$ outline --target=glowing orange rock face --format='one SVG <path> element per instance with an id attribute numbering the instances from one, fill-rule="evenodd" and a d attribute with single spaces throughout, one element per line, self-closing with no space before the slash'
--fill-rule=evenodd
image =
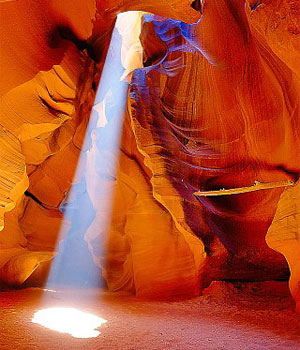
<path id="1" fill-rule="evenodd" d="M 3 230 L 0 237 L 0 277 L 2 282 L 21 285 L 39 264 L 52 258 L 62 217 L 59 207 L 71 187 L 87 124 L 116 16 L 119 11 L 140 10 L 152 12 L 164 17 L 146 17 L 141 35 L 146 69 L 134 71 L 124 128 L 118 174 L 111 187 L 116 190 L 113 215 L 104 258 L 99 252 L 91 228 L 86 231 L 86 239 L 95 261 L 102 269 L 110 290 L 129 290 L 143 296 L 169 297 L 173 295 L 192 296 L 199 294 L 201 287 L 214 279 L 265 279 L 286 277 L 287 266 L 284 257 L 268 247 L 274 248 L 286 257 L 291 271 L 290 289 L 299 304 L 300 257 L 299 236 L 299 185 L 287 189 L 279 188 L 221 197 L 194 197 L 193 192 L 252 186 L 255 182 L 298 181 L 300 164 L 299 106 L 300 84 L 299 3 L 291 0 L 282 1 L 278 7 L 275 1 L 249 2 L 244 6 L 244 0 L 194 2 L 193 7 L 201 11 L 202 15 L 191 7 L 191 1 L 41 1 L 21 0 L 1 3 L 1 70 L 6 76 L 1 81 L 0 151 L 0 225 Z M 93 204 L 102 199 L 87 185 L 87 191 Z M 100 222 L 102 213 L 94 213 L 93 230 Z M 87 179 L 91 185 L 95 178 L 104 176 L 94 169 L 95 176 Z"/>
<path id="2" fill-rule="evenodd" d="M 222 261 L 220 253 L 215 247 L 218 238 L 230 253 L 231 267 L 224 273 L 233 278 L 239 278 L 239 267 L 244 265 L 249 272 L 256 264 L 256 278 L 263 278 L 263 270 L 274 273 L 277 268 L 278 277 L 285 263 L 281 256 L 270 249 L 265 242 L 266 233 L 272 222 L 283 189 L 271 189 L 229 196 L 199 197 L 200 206 L 192 195 L 196 190 L 207 191 L 252 186 L 256 181 L 267 183 L 282 181 L 298 182 L 300 162 L 299 80 L 297 70 L 283 61 L 284 57 L 276 56 L 256 27 L 255 16 L 245 11 L 243 1 L 206 1 L 202 10 L 203 18 L 196 24 L 191 26 L 160 18 L 150 18 L 145 27 L 145 32 L 142 36 L 148 61 L 156 64 L 148 74 L 143 71 L 134 73 L 131 92 L 132 120 L 139 150 L 146 156 L 147 164 L 153 173 L 152 182 L 154 195 L 176 218 L 179 207 L 184 210 L 185 223 L 206 243 L 208 253 L 207 262 Z M 287 250 L 293 250 L 292 258 L 284 252 L 286 259 L 299 261 L 300 253 L 298 248 L 299 222 L 298 217 L 294 225 L 285 227 L 286 231 L 290 230 L 294 235 L 293 241 Z M 295 270 L 291 279 L 291 290 L 297 290 L 299 282 L 296 265 L 292 264 Z M 296 215 L 298 210 L 294 204 L 289 215 Z M 212 238 L 203 221 L 208 225 L 215 236 Z M 285 245 L 285 233 L 282 233 L 282 244 Z M 152 40 L 157 41 L 157 45 L 147 43 Z M 299 299 L 298 292 L 294 292 L 295 298 Z M 152 61 L 150 52 L 154 48 Z M 208 268 L 204 274 L 210 273 Z"/>
<path id="3" fill-rule="evenodd" d="M 300 194 L 300 187 L 298 182 L 298 185 L 283 192 L 278 203 L 278 207 L 275 216 L 271 225 L 269 228 L 266 238 L 268 245 L 274 249 L 282 253 L 288 261 L 291 274 L 290 281 L 290 290 L 297 303 L 297 308 L 300 312 L 300 261 L 299 257 L 300 253 L 300 239 L 299 235 L 300 229 L 300 218 L 299 212 L 300 200 L 299 202 Z"/>
<path id="4" fill-rule="evenodd" d="M 95 15 L 95 5 L 91 2 L 93 8 L 78 1 L 68 13 L 59 4 L 52 1 L 43 2 L 20 1 L 1 3 L 1 71 L 5 78 L 1 80 L 1 140 L 0 227 L 2 231 L 0 240 L 1 252 L 0 256 L 1 280 L 11 284 L 22 284 L 41 262 L 51 259 L 56 245 L 56 236 L 61 224 L 61 214 L 58 207 L 71 185 L 79 153 L 80 142 L 76 142 L 79 126 L 87 123 L 82 114 L 85 110 L 82 105 L 89 106 L 88 99 L 92 103 L 94 96 L 90 87 L 93 75 L 85 79 L 90 91 L 86 89 L 84 84 L 80 83 L 81 75 L 87 76 L 92 62 L 85 53 L 81 53 L 73 42 L 63 36 L 75 31 L 74 37 L 78 36 L 78 41 L 87 39 L 92 33 L 92 21 Z M 64 164 L 64 177 L 57 176 L 65 155 L 70 159 L 69 164 Z M 30 196 L 23 196 L 27 189 Z M 78 17 L 73 18 L 77 11 Z M 5 213 L 5 223 L 2 221 Z"/>

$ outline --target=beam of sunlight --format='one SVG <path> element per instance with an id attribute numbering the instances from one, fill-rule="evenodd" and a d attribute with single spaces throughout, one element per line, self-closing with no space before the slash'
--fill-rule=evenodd
<path id="1" fill-rule="evenodd" d="M 67 197 L 61 204 L 60 209 L 64 214 L 64 220 L 58 238 L 58 253 L 53 262 L 50 271 L 46 287 L 48 288 L 56 286 L 65 287 L 96 287 L 100 285 L 102 253 L 105 249 L 106 235 L 110 224 L 111 212 L 116 175 L 119 158 L 119 151 L 123 120 L 127 101 L 128 83 L 132 71 L 142 66 L 142 57 L 138 42 L 141 13 L 125 13 L 118 16 L 111 40 L 102 74 L 78 163 L 72 186 Z"/>
<path id="2" fill-rule="evenodd" d="M 40 325 L 46 328 L 62 333 L 66 333 L 76 338 L 91 338 L 96 337 L 102 333 L 97 330 L 101 325 L 107 322 L 107 320 L 92 314 L 73 308 L 68 308 L 56 307 L 54 308 L 49 308 L 40 310 L 35 313 L 32 322 Z"/>

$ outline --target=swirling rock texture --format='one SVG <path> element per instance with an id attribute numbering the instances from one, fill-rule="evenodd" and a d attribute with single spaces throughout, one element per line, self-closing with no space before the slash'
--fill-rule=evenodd
<path id="1" fill-rule="evenodd" d="M 97 230 L 105 213 L 95 211 L 93 220 L 84 236 L 95 262 L 100 268 L 110 290 L 128 290 L 140 296 L 162 297 L 199 295 L 203 287 L 217 279 L 263 280 L 288 278 L 288 268 L 291 272 L 290 288 L 296 302 L 300 303 L 299 285 L 300 281 L 299 203 L 300 133 L 299 103 L 300 89 L 300 3 L 295 0 L 246 1 L 241 0 L 171 1 L 42 1 L 21 0 L 17 1 L 1 1 L 1 75 L 5 77 L 1 82 L 0 150 L 0 279 L 3 284 L 20 285 L 31 280 L 41 284 L 44 267 L 55 254 L 62 218 L 60 207 L 76 180 L 75 171 L 80 153 L 91 175 L 86 174 L 86 191 L 94 209 L 102 199 L 94 187 L 105 183 L 115 194 L 109 233 Z M 99 149 L 95 140 L 101 137 L 101 127 L 96 126 L 87 143 L 83 143 L 87 126 L 117 14 L 129 10 L 136 10 L 154 13 L 143 17 L 140 37 L 143 48 L 144 68 L 140 68 L 139 43 L 127 34 L 127 56 L 122 59 L 127 80 L 131 79 L 122 137 L 120 159 L 116 160 L 103 148 Z M 269 183 L 270 188 L 237 194 L 213 196 L 193 195 L 198 191 L 206 192 L 223 189 L 247 188 L 256 182 Z M 99 173 L 93 161 L 95 153 L 119 163 L 117 175 Z M 277 182 L 284 183 L 287 187 L 271 187 Z M 100 250 L 98 236 L 106 248 Z M 64 220 L 62 225 L 71 226 L 71 222 Z"/>

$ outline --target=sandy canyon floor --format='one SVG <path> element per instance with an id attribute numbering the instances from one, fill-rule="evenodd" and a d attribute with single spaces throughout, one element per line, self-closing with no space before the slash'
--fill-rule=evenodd
<path id="1" fill-rule="evenodd" d="M 299 315 L 294 312 L 295 306 L 290 296 L 285 282 L 276 282 L 232 284 L 223 282 L 215 282 L 205 292 L 203 296 L 191 300 L 179 301 L 148 301 L 122 294 L 112 294 L 104 291 L 82 290 L 47 291 L 37 288 L 1 292 L 0 297 L 0 350 L 7 350 L 103 350 L 161 350 L 165 349 L 194 350 L 219 350 L 223 349 L 238 350 L 300 350 L 300 324 Z M 74 308 L 108 320 L 97 329 L 101 332 L 97 337 L 84 339 L 76 338 L 69 334 L 59 332 L 31 322 L 37 310 L 53 308 Z M 79 319 L 79 328 L 85 327 L 84 321 Z"/>

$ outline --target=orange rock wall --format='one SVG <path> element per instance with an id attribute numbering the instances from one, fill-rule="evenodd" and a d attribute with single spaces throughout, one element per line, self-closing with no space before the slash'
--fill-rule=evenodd
<path id="1" fill-rule="evenodd" d="M 80 153 L 93 175 L 87 179 L 87 190 L 93 206 L 101 199 L 93 189 L 94 181 L 104 181 L 82 147 L 85 134 L 116 16 L 119 11 L 140 10 L 161 16 L 145 17 L 141 36 L 145 68 L 133 72 L 125 118 L 117 178 L 108 187 L 115 193 L 112 219 L 109 233 L 97 231 L 104 213 L 96 212 L 94 220 L 85 234 L 94 262 L 101 268 L 110 290 L 128 290 L 142 296 L 195 296 L 213 279 L 266 279 L 287 277 L 287 266 L 284 258 L 276 250 L 284 255 L 291 271 L 290 288 L 295 299 L 299 302 L 299 204 L 298 185 L 285 189 L 273 189 L 226 197 L 196 199 L 194 191 L 249 186 L 255 182 L 298 181 L 300 164 L 299 121 L 300 71 L 298 62 L 300 58 L 300 6 L 297 1 L 287 0 L 279 2 L 268 0 L 259 2 L 238 0 L 206 0 L 193 4 L 194 10 L 189 1 L 86 1 L 43 1 L 21 0 L 1 3 L 1 59 L 0 110 L 0 278 L 2 283 L 21 285 L 41 263 L 52 259 L 62 223 L 62 214 L 58 208 L 77 179 L 74 175 Z M 139 59 L 133 42 L 129 58 L 122 60 L 128 76 Z M 105 249 L 100 251 L 94 238 L 101 235 Z M 94 149 L 92 137 L 87 147 Z"/>

